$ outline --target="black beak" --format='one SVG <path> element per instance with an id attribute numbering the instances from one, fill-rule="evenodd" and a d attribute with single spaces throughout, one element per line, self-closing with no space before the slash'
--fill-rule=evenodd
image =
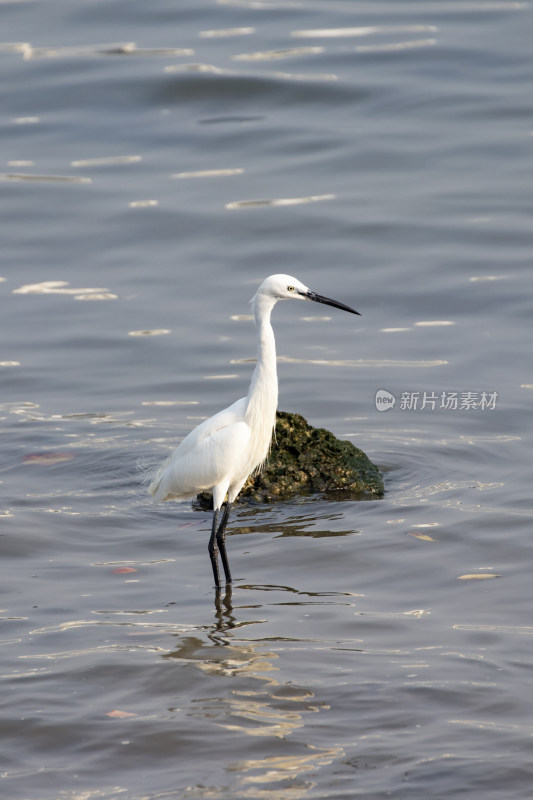
<path id="1" fill-rule="evenodd" d="M 308 293 L 301 293 L 303 297 L 309 300 L 319 303 L 327 305 L 355 314 L 360 315 L 360 313 L 352 308 L 344 304 L 334 300 L 321 295 L 315 293 L 311 291 L 306 292 Z"/>

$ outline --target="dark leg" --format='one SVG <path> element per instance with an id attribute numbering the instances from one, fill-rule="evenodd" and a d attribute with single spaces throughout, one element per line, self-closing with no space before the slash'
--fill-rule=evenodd
<path id="1" fill-rule="evenodd" d="M 220 525 L 216 534 L 216 541 L 220 554 L 226 580 L 227 583 L 231 583 L 232 579 L 225 545 L 225 532 L 230 513 L 232 506 L 231 502 L 227 502 L 225 507 Z"/>
<path id="2" fill-rule="evenodd" d="M 212 529 L 208 547 L 216 587 L 220 588 L 220 583 L 218 561 L 217 531 L 218 516 L 219 510 L 217 509 L 213 511 L 213 516 Z"/>

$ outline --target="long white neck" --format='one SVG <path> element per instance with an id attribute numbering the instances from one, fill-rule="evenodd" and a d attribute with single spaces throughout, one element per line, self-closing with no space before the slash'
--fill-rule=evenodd
<path id="1" fill-rule="evenodd" d="M 271 311 L 276 301 L 268 296 L 258 295 L 254 298 L 253 307 L 255 321 L 257 328 L 257 363 L 251 381 L 247 399 L 246 420 L 252 429 L 254 438 L 259 441 L 269 443 L 264 447 L 260 448 L 263 452 L 258 453 L 259 461 L 263 461 L 267 454 L 274 425 L 278 399 L 278 387 L 276 363 L 276 351 L 274 334 L 270 320 Z"/>

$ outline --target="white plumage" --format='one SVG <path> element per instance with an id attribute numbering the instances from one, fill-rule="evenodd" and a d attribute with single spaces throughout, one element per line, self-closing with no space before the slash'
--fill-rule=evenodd
<path id="1" fill-rule="evenodd" d="M 280 274 L 265 278 L 251 302 L 257 330 L 257 361 L 247 395 L 203 422 L 190 432 L 158 469 L 149 488 L 155 503 L 172 499 L 186 500 L 205 490 L 213 490 L 213 522 L 209 548 L 215 583 L 219 588 L 218 552 L 219 550 L 227 582 L 232 582 L 225 546 L 225 531 L 231 506 L 249 475 L 261 465 L 267 457 L 275 424 L 278 394 L 275 341 L 270 319 L 272 309 L 278 300 L 289 299 L 309 300 L 337 307 L 354 314 L 359 314 L 346 305 L 314 293 L 298 280 L 288 275 Z M 227 494 L 227 502 L 219 527 L 218 516 Z"/>
<path id="2" fill-rule="evenodd" d="M 240 469 L 237 464 L 247 460 L 247 450 L 251 436 L 251 429 L 245 420 L 246 398 L 242 398 L 229 407 L 206 420 L 189 433 L 168 459 L 161 465 L 149 489 L 155 502 L 192 499 L 198 492 L 220 486 L 225 486 L 222 496 L 223 500 L 231 484 L 247 471 L 243 463 Z"/>

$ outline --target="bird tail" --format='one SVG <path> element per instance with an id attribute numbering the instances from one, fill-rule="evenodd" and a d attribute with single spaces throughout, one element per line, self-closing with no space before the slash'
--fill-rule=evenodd
<path id="1" fill-rule="evenodd" d="M 149 493 L 152 497 L 155 504 L 161 502 L 164 498 L 163 493 L 162 480 L 165 468 L 167 464 L 167 459 L 161 465 L 156 468 L 155 473 L 153 470 L 149 478 L 150 482 L 148 488 Z"/>
<path id="2" fill-rule="evenodd" d="M 149 482 L 148 491 L 152 496 L 154 504 L 168 500 L 185 501 L 192 499 L 197 494 L 197 490 L 186 490 L 181 492 L 175 488 L 175 482 L 171 481 L 172 475 L 169 480 L 168 465 L 171 458 L 169 457 L 154 471 L 148 477 Z M 169 490 L 169 486 L 174 488 Z"/>

